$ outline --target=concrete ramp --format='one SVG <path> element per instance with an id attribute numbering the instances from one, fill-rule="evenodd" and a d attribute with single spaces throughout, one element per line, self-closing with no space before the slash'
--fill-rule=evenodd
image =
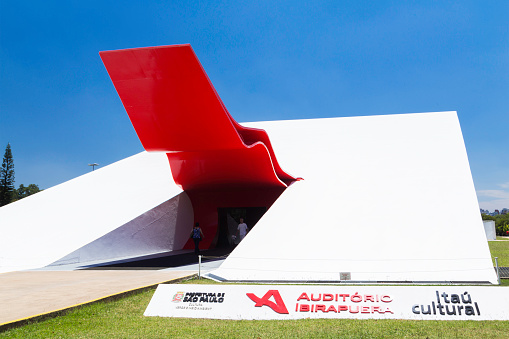
<path id="1" fill-rule="evenodd" d="M 138 154 L 5 206 L 0 209 L 0 272 L 4 272 L 43 267 L 52 264 L 81 263 L 106 261 L 133 256 L 146 255 L 182 246 L 182 234 L 188 235 L 187 228 L 184 232 L 175 226 L 186 224 L 190 231 L 192 227 L 192 207 L 186 195 L 173 181 L 166 154 L 142 152 Z"/>
<path id="2" fill-rule="evenodd" d="M 341 279 L 371 282 L 386 281 L 459 282 L 497 282 L 491 261 L 460 127 L 456 112 L 431 113 L 251 123 L 249 127 L 264 128 L 270 136 L 274 150 L 283 166 L 293 175 L 305 179 L 291 184 L 253 229 L 212 276 L 220 280 L 283 281 L 337 281 Z"/>

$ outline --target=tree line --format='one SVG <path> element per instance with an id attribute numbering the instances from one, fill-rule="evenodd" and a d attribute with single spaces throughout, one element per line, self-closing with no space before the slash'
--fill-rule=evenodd
<path id="1" fill-rule="evenodd" d="M 0 170 L 0 206 L 3 206 L 15 201 L 26 197 L 41 191 L 37 184 L 29 184 L 27 187 L 22 184 L 16 189 L 14 184 L 15 180 L 14 162 L 10 144 L 8 143 L 6 147 L 2 163 Z"/>

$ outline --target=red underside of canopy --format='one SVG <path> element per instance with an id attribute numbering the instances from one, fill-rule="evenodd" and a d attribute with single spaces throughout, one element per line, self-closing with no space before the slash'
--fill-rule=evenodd
<path id="1" fill-rule="evenodd" d="M 262 206 L 269 208 L 289 184 L 297 179 L 282 170 L 277 161 L 268 136 L 264 130 L 243 127 L 232 118 L 217 93 L 190 45 L 176 45 L 100 52 L 100 55 L 145 150 L 166 152 L 169 160 L 174 181 L 184 189 L 190 197 L 194 208 L 195 220 L 199 221 L 206 236 L 203 247 L 214 246 L 218 233 L 217 209 L 223 207 L 249 207 Z"/>

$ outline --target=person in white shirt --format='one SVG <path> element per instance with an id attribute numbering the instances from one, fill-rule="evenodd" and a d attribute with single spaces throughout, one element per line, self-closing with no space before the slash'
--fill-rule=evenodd
<path id="1" fill-rule="evenodd" d="M 240 222 L 237 228 L 237 229 L 239 232 L 240 238 L 240 240 L 241 242 L 246 235 L 248 231 L 249 230 L 247 226 L 244 222 L 243 218 L 240 218 Z"/>

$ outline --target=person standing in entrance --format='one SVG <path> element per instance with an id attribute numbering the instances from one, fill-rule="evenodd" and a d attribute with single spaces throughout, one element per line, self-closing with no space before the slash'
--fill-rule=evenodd
<path id="1" fill-rule="evenodd" d="M 242 241 L 246 235 L 248 231 L 249 230 L 247 226 L 244 222 L 243 218 L 240 218 L 240 222 L 237 228 L 237 229 L 239 232 L 240 237 L 240 241 Z"/>
<path id="2" fill-rule="evenodd" d="M 194 253 L 196 254 L 200 254 L 199 246 L 199 242 L 203 239 L 204 239 L 204 235 L 200 227 L 198 222 L 196 222 L 194 227 L 190 235 L 194 242 L 195 248 Z"/>

